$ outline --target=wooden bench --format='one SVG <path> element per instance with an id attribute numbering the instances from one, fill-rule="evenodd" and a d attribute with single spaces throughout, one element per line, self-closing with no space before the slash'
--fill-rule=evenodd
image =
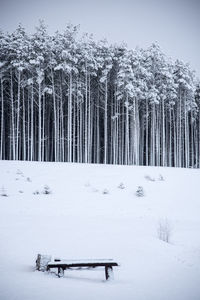
<path id="1" fill-rule="evenodd" d="M 47 267 L 47 271 L 49 271 L 52 269 L 57 269 L 57 273 L 58 277 L 63 277 L 64 275 L 64 271 L 68 269 L 77 268 L 75 269 L 88 268 L 105 267 L 105 277 L 107 281 L 110 278 L 112 278 L 113 268 L 114 266 L 118 266 L 118 264 L 112 260 L 111 259 L 101 260 L 102 259 L 94 260 L 61 260 L 57 259 L 53 262 L 48 262 Z"/>

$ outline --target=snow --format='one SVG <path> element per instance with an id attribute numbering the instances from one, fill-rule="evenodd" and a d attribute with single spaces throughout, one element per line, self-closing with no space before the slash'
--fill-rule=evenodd
<path id="1" fill-rule="evenodd" d="M 59 261 L 58 262 L 53 260 L 49 261 L 48 263 L 52 265 L 53 263 L 53 265 L 68 264 L 94 264 L 105 263 L 103 264 L 110 263 L 116 263 L 111 259 L 93 259 L 87 260 L 89 259 L 85 259 L 73 260 L 75 259 L 69 260 L 64 259 Z"/>
<path id="2" fill-rule="evenodd" d="M 192 169 L 182 169 L 154 167 L 119 166 L 59 163 L 50 163 L 7 161 L 0 161 L 0 194 L 3 186 L 7 196 L 0 196 L 0 299 L 5 300 L 51 300 L 102 299 L 173 300 L 200 300 L 200 202 L 199 193 L 200 171 Z M 105 281 L 104 269 L 66 271 L 64 278 L 58 278 L 52 273 L 46 273 L 35 271 L 35 261 L 38 253 L 49 255 L 69 260 L 92 259 L 112 259 L 121 265 L 114 268 L 114 280 L 109 282 Z M 171 233 L 169 243 L 159 240 L 157 234 L 159 222 L 166 219 L 170 225 Z M 145 197 L 139 197 L 135 195 L 138 186 L 143 186 Z M 48 185 L 52 193 L 46 195 L 42 193 L 45 185 Z M 119 189 L 120 183 L 124 183 L 125 189 Z M 108 194 L 103 194 L 104 189 L 108 189 Z M 41 194 L 33 194 L 37 189 Z M 147 180 L 150 176 L 156 181 Z M 158 179 L 163 175 L 164 181 Z"/>

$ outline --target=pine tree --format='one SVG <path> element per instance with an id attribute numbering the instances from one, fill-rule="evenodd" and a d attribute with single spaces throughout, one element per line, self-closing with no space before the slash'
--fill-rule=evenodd
<path id="1" fill-rule="evenodd" d="M 139 48 L 130 51 L 125 44 L 110 46 L 106 40 L 95 42 L 92 36 L 87 34 L 79 36 L 79 27 L 68 24 L 63 33 L 56 32 L 53 36 L 48 34 L 46 25 L 41 20 L 33 35 L 28 35 L 21 24 L 11 35 L 0 32 L 0 159 L 16 159 L 46 161 L 59 161 L 97 163 L 131 164 L 184 167 L 199 167 L 200 159 L 200 85 L 190 67 L 178 60 L 174 63 L 165 56 L 158 44 L 154 43 L 146 50 Z"/>

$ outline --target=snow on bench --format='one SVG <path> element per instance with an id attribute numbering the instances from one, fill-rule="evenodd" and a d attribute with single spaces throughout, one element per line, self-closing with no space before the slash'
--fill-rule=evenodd
<path id="1" fill-rule="evenodd" d="M 44 271 L 45 270 L 49 271 L 52 269 L 57 269 L 57 275 L 58 277 L 62 277 L 64 276 L 64 272 L 65 270 L 75 268 L 75 269 L 88 268 L 105 267 L 105 274 L 106 280 L 111 279 L 113 276 L 113 267 L 119 265 L 111 259 L 91 259 L 73 260 L 69 260 L 63 259 L 65 260 L 58 259 L 54 259 L 54 261 L 51 261 L 51 257 L 46 255 L 43 255 L 45 256 L 39 254 L 37 259 L 36 262 L 36 269 Z M 38 265 L 42 262 L 42 266 Z M 44 268 L 44 263 L 46 263 L 46 265 Z"/>

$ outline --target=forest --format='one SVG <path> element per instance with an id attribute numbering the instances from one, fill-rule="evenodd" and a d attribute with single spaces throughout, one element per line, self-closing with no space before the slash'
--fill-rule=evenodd
<path id="1" fill-rule="evenodd" d="M 179 60 L 173 61 L 164 54 L 157 43 L 153 43 L 146 49 L 139 48 L 129 49 L 125 43 L 111 45 L 105 40 L 96 41 L 92 35 L 80 32 L 79 26 L 68 24 L 64 31 L 50 35 L 44 22 L 40 21 L 33 34 L 27 33 L 21 23 L 13 33 L 0 32 L 0 160 L 11 160 L 46 161 L 88 163 L 181 167 L 200 168 L 200 83 L 194 72 L 188 64 Z"/>

